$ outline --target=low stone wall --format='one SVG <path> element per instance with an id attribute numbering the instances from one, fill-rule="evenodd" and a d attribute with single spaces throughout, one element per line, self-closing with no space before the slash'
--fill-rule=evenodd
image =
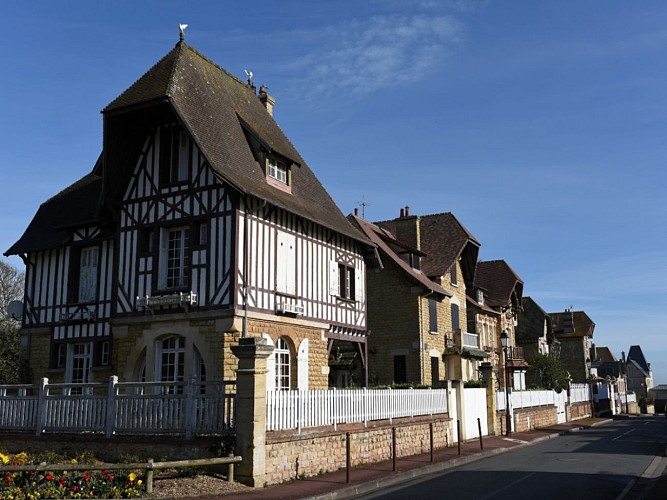
<path id="1" fill-rule="evenodd" d="M 516 409 L 514 412 L 514 432 L 523 432 L 542 427 L 547 427 L 558 423 L 556 407 L 554 406 L 542 406 L 540 407 L 536 407 Z"/>
<path id="2" fill-rule="evenodd" d="M 408 456 L 430 452 L 430 429 L 429 424 L 433 423 L 433 433 L 434 449 L 449 446 L 452 432 L 450 419 L 443 418 L 417 420 L 386 422 L 367 428 L 360 426 L 351 426 L 334 431 L 309 432 L 299 435 L 267 432 L 266 441 L 266 474 L 265 481 L 267 485 L 280 483 L 300 477 L 307 477 L 341 469 L 346 466 L 346 433 L 350 433 L 351 466 L 355 466 L 392 459 L 392 428 L 396 428 L 397 457 Z"/>
<path id="3" fill-rule="evenodd" d="M 216 456 L 216 439 L 199 439 L 187 440 L 179 438 L 159 437 L 120 437 L 108 438 L 92 435 L 51 435 L 37 436 L 29 434 L 7 433 L 0 433 L 0 451 L 7 451 L 11 453 L 25 452 L 32 454 L 47 451 L 59 452 L 67 454 L 77 454 L 85 452 L 89 452 L 101 460 L 109 462 L 117 462 L 123 455 L 132 455 L 141 460 L 152 458 L 156 460 L 180 460 L 211 457 Z"/>
<path id="4" fill-rule="evenodd" d="M 566 405 L 566 416 L 568 421 L 571 421 L 589 417 L 591 417 L 591 403 L 588 401 L 584 401 L 582 402 L 574 403 L 570 405 Z"/>

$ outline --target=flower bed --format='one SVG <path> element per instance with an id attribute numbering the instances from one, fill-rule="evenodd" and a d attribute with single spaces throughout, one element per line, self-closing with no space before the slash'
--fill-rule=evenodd
<path id="1" fill-rule="evenodd" d="M 62 465 L 80 465 L 83 470 L 78 471 L 4 471 L 0 472 L 0 500 L 79 498 L 130 498 L 142 496 L 145 490 L 142 477 L 136 472 L 125 471 L 111 472 L 106 470 L 96 471 L 85 471 L 85 465 L 90 458 L 84 455 L 78 458 L 72 458 L 68 460 L 63 457 L 58 457 L 57 464 Z M 6 454 L 0 453 L 0 460 L 4 466 L 24 466 L 37 465 L 45 462 L 44 457 L 39 455 L 31 457 L 25 452 L 16 454 Z M 49 458 L 53 463 L 54 455 L 50 454 Z"/>

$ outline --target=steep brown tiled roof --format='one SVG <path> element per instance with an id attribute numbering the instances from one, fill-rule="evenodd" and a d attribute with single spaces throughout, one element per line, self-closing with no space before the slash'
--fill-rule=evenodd
<path id="1" fill-rule="evenodd" d="M 558 338 L 567 337 L 580 337 L 587 336 L 592 339 L 595 326 L 595 324 L 584 311 L 570 311 L 568 310 L 563 312 L 549 313 L 549 315 L 552 319 L 553 323 L 554 333 Z"/>
<path id="2" fill-rule="evenodd" d="M 97 217 L 97 210 L 102 188 L 102 177 L 96 173 L 98 165 L 94 170 L 42 204 L 19 240 L 3 254 L 9 256 L 61 246 L 71 240 L 72 234 L 70 228 L 96 224 L 99 221 Z"/>
<path id="3" fill-rule="evenodd" d="M 523 282 L 514 270 L 503 260 L 496 260 L 492 261 L 478 261 L 475 273 L 475 285 L 487 290 L 487 297 L 486 302 L 491 306 L 495 307 L 500 306 L 521 305 L 522 294 L 523 290 Z M 513 298 L 519 303 L 513 305 Z"/>
<path id="4" fill-rule="evenodd" d="M 421 250 L 426 253 L 422 268 L 425 274 L 432 276 L 441 276 L 448 272 L 452 265 L 461 255 L 467 245 L 472 244 L 477 247 L 481 246 L 471 232 L 450 212 L 422 216 L 420 222 L 420 230 Z"/>
<path id="5" fill-rule="evenodd" d="M 443 276 L 448 272 L 454 262 L 468 249 L 471 253 L 471 279 L 480 244 L 468 229 L 450 212 L 420 216 L 410 216 L 391 220 L 375 222 L 375 224 L 394 235 L 398 235 L 398 225 L 410 219 L 419 224 L 420 250 L 426 254 L 422 261 L 422 271 L 428 276 Z"/>
<path id="6" fill-rule="evenodd" d="M 539 338 L 544 336 L 545 322 L 547 318 L 547 313 L 530 297 L 522 297 L 522 309 L 519 314 L 518 323 L 516 330 L 516 338 L 534 339 Z"/>
<path id="7" fill-rule="evenodd" d="M 396 264 L 414 281 L 428 289 L 448 297 L 452 295 L 439 285 L 431 280 L 421 272 L 415 270 L 409 265 L 397 254 L 391 249 L 390 244 L 401 246 L 393 237 L 389 232 L 355 215 L 351 215 L 347 217 L 373 242 L 384 255 Z"/>
<path id="8" fill-rule="evenodd" d="M 7 251 L 7 255 L 42 249 L 64 244 L 69 239 L 61 227 L 72 227 L 93 221 L 101 214 L 99 200 L 112 195 L 121 196 L 130 175 L 121 169 L 137 160 L 129 157 L 143 141 L 143 137 L 137 139 L 133 119 L 148 116 L 147 109 L 168 105 L 195 141 L 218 176 L 243 194 L 249 194 L 366 244 L 368 240 L 350 224 L 311 170 L 248 85 L 239 80 L 184 43 L 180 41 L 172 50 L 103 110 L 105 120 L 104 169 L 100 159 L 93 172 L 43 204 L 22 237 Z M 284 192 L 267 184 L 263 169 L 253 156 L 246 134 L 256 137 L 270 152 L 292 161 L 291 193 Z M 132 117 L 123 121 L 125 115 Z"/>
<path id="9" fill-rule="evenodd" d="M 595 350 L 596 356 L 596 361 L 605 362 L 617 362 L 617 360 L 609 348 L 605 346 L 596 346 Z"/>
<path id="10" fill-rule="evenodd" d="M 256 196 L 282 208 L 358 240 L 366 242 L 364 237 L 351 226 L 309 167 L 249 86 L 230 74 L 188 45 L 181 41 L 159 62 L 103 110 L 108 117 L 155 103 L 167 101 L 195 141 L 216 174 L 241 192 Z M 256 136 L 271 153 L 275 153 L 294 162 L 291 178 L 291 194 L 267 184 L 263 167 L 255 160 L 245 134 Z"/>

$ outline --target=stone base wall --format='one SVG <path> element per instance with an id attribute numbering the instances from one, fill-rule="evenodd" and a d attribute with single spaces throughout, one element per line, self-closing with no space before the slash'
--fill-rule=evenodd
<path id="1" fill-rule="evenodd" d="M 514 410 L 514 415 L 513 432 L 521 432 L 531 430 L 536 428 L 549 426 L 558 424 L 556 406 L 544 406 L 542 407 L 522 408 Z M 506 435 L 506 415 L 504 411 L 500 411 L 495 413 L 494 423 L 496 431 L 496 435 Z"/>
<path id="2" fill-rule="evenodd" d="M 106 438 L 99 436 L 69 435 L 58 435 L 35 436 L 28 434 L 0 434 L 0 451 L 14 453 L 25 452 L 32 454 L 47 451 L 59 452 L 73 455 L 85 452 L 90 452 L 96 457 L 104 461 L 114 463 L 119 461 L 125 455 L 131 455 L 142 461 L 151 458 L 157 461 L 183 460 L 214 457 L 216 449 L 214 439 L 199 439 L 187 440 L 178 438 L 156 437 L 147 438 L 133 437 L 124 438 L 122 437 Z"/>
<path id="3" fill-rule="evenodd" d="M 556 407 L 554 406 L 545 406 L 541 407 L 523 408 L 514 411 L 514 432 L 523 432 L 542 427 L 547 427 L 558 423 Z"/>
<path id="4" fill-rule="evenodd" d="M 566 405 L 566 417 L 568 421 L 591 417 L 591 403 L 587 401 L 583 401 L 585 402 L 580 402 L 569 405 Z"/>
<path id="5" fill-rule="evenodd" d="M 450 433 L 450 421 L 446 419 L 434 420 L 425 419 L 418 421 L 386 423 L 369 428 L 356 426 L 336 431 L 309 432 L 298 436 L 289 436 L 282 433 L 267 433 L 266 444 L 266 484 L 276 484 L 300 477 L 307 477 L 338 470 L 346 466 L 346 433 L 350 432 L 351 465 L 356 466 L 392 459 L 392 427 L 396 429 L 397 457 L 408 456 L 430 452 L 430 431 L 429 424 L 433 423 L 433 433 L 434 449 L 448 446 Z"/>

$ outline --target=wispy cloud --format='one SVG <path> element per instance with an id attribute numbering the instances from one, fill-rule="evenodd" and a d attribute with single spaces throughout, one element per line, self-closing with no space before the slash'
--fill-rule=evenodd
<path id="1" fill-rule="evenodd" d="M 317 41 L 312 52 L 304 54 L 288 64 L 290 70 L 299 76 L 299 86 L 304 87 L 300 93 L 302 97 L 330 95 L 334 93 L 345 92 L 357 94 L 365 94 L 385 88 L 403 85 L 425 79 L 429 73 L 446 59 L 462 38 L 462 27 L 455 18 L 448 16 L 429 16 L 420 14 L 409 16 L 376 16 L 363 20 L 354 20 L 309 33 Z"/>

